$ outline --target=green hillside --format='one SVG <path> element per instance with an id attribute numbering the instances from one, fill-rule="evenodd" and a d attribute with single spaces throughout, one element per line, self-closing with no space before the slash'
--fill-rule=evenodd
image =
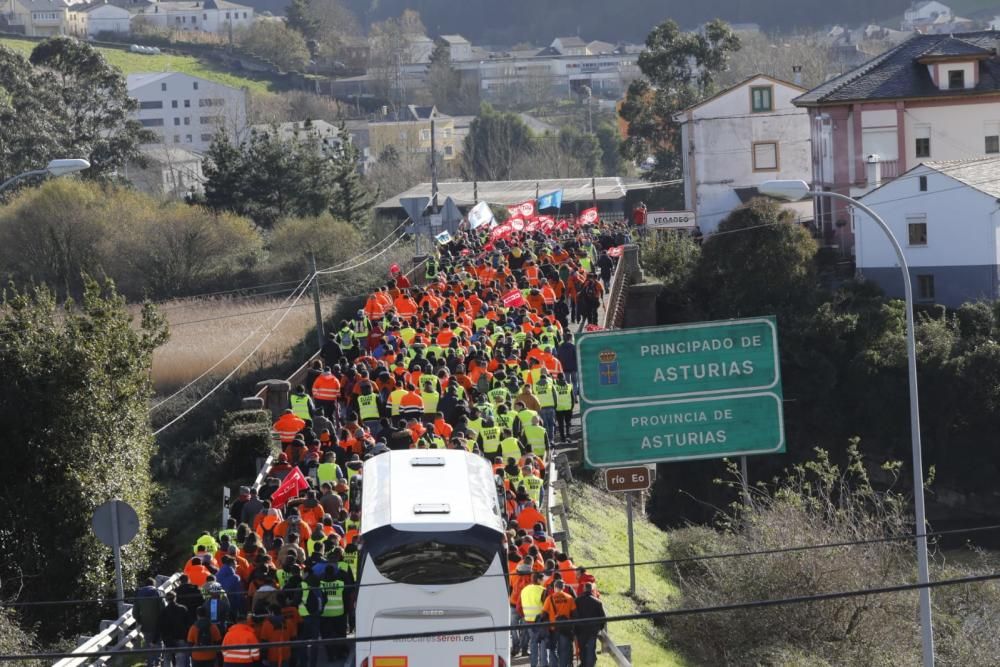
<path id="1" fill-rule="evenodd" d="M 245 87 L 255 93 L 266 93 L 273 90 L 268 80 L 257 80 L 236 75 L 204 62 L 192 56 L 174 55 L 167 54 L 147 55 L 132 53 L 125 49 L 97 47 L 110 63 L 126 74 L 167 71 L 184 73 L 238 88 Z M 0 44 L 28 55 L 38 42 L 34 40 L 2 37 Z"/>
<path id="2" fill-rule="evenodd" d="M 627 524 L 624 502 L 620 497 L 604 493 L 587 483 L 575 482 L 570 486 L 570 550 L 575 563 L 585 565 L 627 562 Z M 608 615 L 629 614 L 672 606 L 678 595 L 676 588 L 665 576 L 662 568 L 651 566 L 637 568 L 636 599 L 628 596 L 629 572 L 628 567 L 592 569 Z M 609 624 L 609 633 L 615 644 L 630 644 L 632 648 L 632 662 L 636 665 L 655 665 L 659 667 L 685 667 L 688 663 L 677 653 L 666 648 L 666 636 L 649 621 L 630 621 Z M 662 558 L 667 534 L 636 514 L 635 521 L 635 555 L 637 562 Z M 609 657 L 600 656 L 598 667 L 611 667 L 615 664 Z"/>

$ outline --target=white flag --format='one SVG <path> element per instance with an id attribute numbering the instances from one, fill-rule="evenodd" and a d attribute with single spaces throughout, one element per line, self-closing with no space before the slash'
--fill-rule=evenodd
<path id="1" fill-rule="evenodd" d="M 492 226 L 495 222 L 493 214 L 487 202 L 481 201 L 474 206 L 468 213 L 468 220 L 471 229 L 475 229 L 483 225 L 488 223 Z"/>
<path id="2" fill-rule="evenodd" d="M 434 236 L 438 243 L 443 245 L 449 243 L 452 239 L 452 237 L 448 231 L 444 231 Z"/>

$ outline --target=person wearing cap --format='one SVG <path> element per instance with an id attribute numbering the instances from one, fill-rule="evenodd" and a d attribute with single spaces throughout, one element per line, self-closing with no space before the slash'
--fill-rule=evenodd
<path id="1" fill-rule="evenodd" d="M 224 589 L 221 584 L 213 581 L 206 585 L 207 598 L 204 602 L 202 606 L 206 611 L 211 622 L 217 624 L 223 631 L 228 626 L 231 615 L 231 607 L 227 598 L 224 594 Z"/>
<path id="2" fill-rule="evenodd" d="M 261 656 L 260 649 L 256 645 L 260 643 L 254 627 L 254 618 L 252 614 L 248 614 L 247 616 L 229 628 L 222 641 L 223 648 L 222 652 L 223 664 L 227 667 L 231 665 L 236 666 L 255 665 L 260 662 Z M 250 648 L 226 648 L 230 646 L 246 646 Z"/>
<path id="3" fill-rule="evenodd" d="M 190 623 L 187 635 L 187 643 L 192 646 L 218 646 L 222 640 L 222 632 L 218 626 L 210 621 L 205 608 L 197 607 L 195 620 Z M 216 649 L 192 650 L 191 655 L 193 667 L 215 667 L 219 653 Z"/>

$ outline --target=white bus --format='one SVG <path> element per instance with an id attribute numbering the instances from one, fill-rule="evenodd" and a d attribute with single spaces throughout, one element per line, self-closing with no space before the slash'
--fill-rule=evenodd
<path id="1" fill-rule="evenodd" d="M 462 629 L 509 625 L 510 610 L 507 597 L 506 556 L 502 547 L 504 523 L 491 466 L 481 457 L 459 450 L 411 450 L 380 454 L 364 463 L 362 499 L 360 565 L 355 637 L 440 631 L 436 636 L 391 641 L 359 642 L 356 646 L 356 667 L 508 667 L 510 660 L 509 632 L 463 634 Z"/>

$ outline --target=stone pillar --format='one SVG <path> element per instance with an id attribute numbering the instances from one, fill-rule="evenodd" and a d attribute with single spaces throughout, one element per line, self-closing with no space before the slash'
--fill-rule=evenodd
<path id="1" fill-rule="evenodd" d="M 262 388 L 266 389 L 263 400 L 263 408 L 271 411 L 273 420 L 277 420 L 284 410 L 289 408 L 289 398 L 291 390 L 291 384 L 285 380 L 266 380 L 259 382 L 256 385 L 258 389 Z"/>

